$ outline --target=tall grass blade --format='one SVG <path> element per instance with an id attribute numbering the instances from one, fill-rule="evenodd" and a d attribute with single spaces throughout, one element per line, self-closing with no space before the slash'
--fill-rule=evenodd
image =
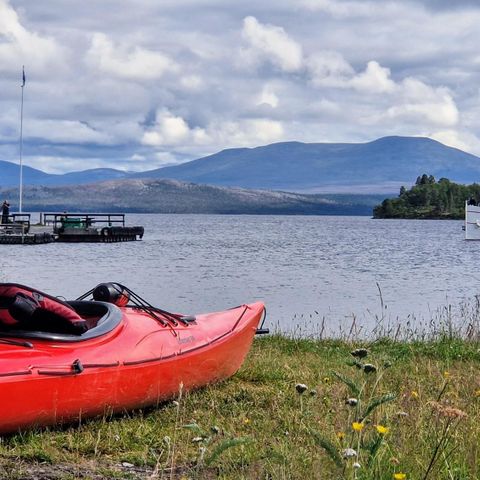
<path id="1" fill-rule="evenodd" d="M 394 400 L 394 399 L 398 396 L 394 393 L 390 393 L 392 392 L 386 394 L 381 397 L 374 398 L 369 404 L 366 408 L 364 413 L 362 417 L 364 419 L 370 414 L 377 408 L 381 405 L 389 402 Z"/>
<path id="2" fill-rule="evenodd" d="M 370 454 L 370 457 L 368 463 L 369 466 L 372 466 L 378 451 L 383 441 L 383 437 L 382 436 L 378 436 L 375 440 L 368 445 L 366 447 Z"/>
<path id="3" fill-rule="evenodd" d="M 206 434 L 204 430 L 196 423 L 189 423 L 191 424 L 182 425 L 184 426 L 182 427 L 195 432 L 202 436 L 206 436 Z"/>
<path id="4" fill-rule="evenodd" d="M 310 430 L 310 432 L 316 443 L 324 449 L 336 465 L 340 468 L 344 467 L 342 458 L 339 453 L 337 448 L 332 442 L 316 431 Z"/>
<path id="5" fill-rule="evenodd" d="M 349 387 L 352 393 L 357 397 L 360 393 L 360 389 L 353 380 L 337 372 L 333 371 L 332 374 Z"/>
<path id="6" fill-rule="evenodd" d="M 251 439 L 246 437 L 239 437 L 241 438 L 228 439 L 223 441 L 216 445 L 212 452 L 205 461 L 205 465 L 208 466 L 210 465 L 228 449 L 238 446 L 246 444 L 251 442 Z"/>

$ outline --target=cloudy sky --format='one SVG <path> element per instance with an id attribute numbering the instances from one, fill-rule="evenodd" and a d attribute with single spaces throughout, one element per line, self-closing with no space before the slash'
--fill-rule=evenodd
<path id="1" fill-rule="evenodd" d="M 55 173 L 99 167 L 144 170 L 192 159 L 230 147 L 255 146 L 281 141 L 326 142 L 366 142 L 385 135 L 424 135 L 480 156 L 480 2 L 472 0 L 254 0 L 84 0 L 78 3 L 61 0 L 0 0 L 0 160 L 18 161 L 22 64 L 26 72 L 24 115 L 24 164 Z"/>

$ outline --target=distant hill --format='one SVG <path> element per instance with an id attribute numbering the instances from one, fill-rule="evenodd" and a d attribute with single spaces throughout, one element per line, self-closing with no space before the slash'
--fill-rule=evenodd
<path id="1" fill-rule="evenodd" d="M 0 160 L 0 187 L 11 186 L 19 186 L 19 168 L 18 164 Z M 24 165 L 23 172 L 24 184 L 50 184 L 56 180 L 57 175 L 51 175 L 34 168 Z"/>
<path id="2" fill-rule="evenodd" d="M 150 171 L 136 176 L 170 178 L 199 183 L 205 183 L 217 185 L 292 191 L 331 192 L 393 192 L 397 193 L 400 186 L 412 184 L 417 175 L 427 171 L 437 178 L 446 177 L 460 183 L 470 182 L 475 179 L 480 179 L 480 158 L 427 138 L 413 137 L 385 137 L 369 143 L 347 144 L 329 144 L 323 143 L 307 144 L 295 142 L 280 143 L 249 149 L 245 148 L 224 150 L 213 155 L 183 164 Z"/>
<path id="3" fill-rule="evenodd" d="M 480 180 L 480 158 L 430 139 L 418 137 L 386 137 L 367 143 L 311 143 L 287 142 L 252 148 L 227 149 L 212 155 L 182 164 L 143 172 L 124 172 L 113 169 L 94 169 L 60 175 L 51 175 L 28 167 L 24 168 L 25 185 L 68 185 L 129 178 L 166 178 L 211 185 L 300 192 L 347 193 L 376 193 L 397 194 L 400 186 L 413 184 L 417 175 L 428 172 L 437 178 L 448 178 L 457 183 L 469 183 Z M 18 166 L 9 162 L 0 162 L 0 187 L 18 186 Z"/>
<path id="4" fill-rule="evenodd" d="M 24 185 L 71 185 L 101 181 L 119 179 L 128 177 L 130 173 L 108 168 L 100 168 L 64 174 L 49 174 L 37 169 L 24 165 L 23 172 Z M 4 161 L 0 161 L 0 187 L 12 187 L 19 185 L 19 165 L 11 162 Z"/>
<path id="5" fill-rule="evenodd" d="M 74 211 L 166 213 L 250 214 L 298 214 L 371 215 L 373 206 L 382 200 L 383 196 L 372 196 L 364 197 L 311 195 L 210 186 L 170 180 L 130 179 L 72 186 L 25 186 L 23 199 L 24 211 Z M 15 209 L 14 201 L 18 196 L 18 188 L 0 189 L 0 198 L 10 198 L 13 212 Z"/>

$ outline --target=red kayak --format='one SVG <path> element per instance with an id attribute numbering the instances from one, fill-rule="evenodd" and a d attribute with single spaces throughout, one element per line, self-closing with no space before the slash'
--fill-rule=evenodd
<path id="1" fill-rule="evenodd" d="M 221 312 L 198 315 L 194 317 L 171 313 L 152 306 L 129 289 L 119 284 L 112 283 L 100 285 L 75 301 L 64 302 L 47 294 L 25 286 L 14 284 L 0 284 L 0 434 L 28 428 L 74 421 L 80 418 L 154 405 L 163 400 L 175 397 L 180 391 L 199 387 L 230 377 L 240 368 L 256 333 L 267 333 L 265 329 L 257 329 L 264 315 L 265 307 L 261 302 L 245 305 Z"/>

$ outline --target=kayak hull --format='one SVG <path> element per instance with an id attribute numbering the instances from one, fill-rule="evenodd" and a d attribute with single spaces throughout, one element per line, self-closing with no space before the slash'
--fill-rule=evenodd
<path id="1" fill-rule="evenodd" d="M 0 343 L 0 434 L 36 427 L 72 422 L 78 419 L 150 406 L 167 399 L 178 396 L 180 392 L 200 387 L 229 378 L 240 368 L 250 347 L 264 311 L 263 303 L 255 303 L 218 313 L 198 315 L 192 324 L 179 326 L 163 325 L 144 312 L 130 307 L 121 308 L 122 320 L 116 328 L 102 336 L 84 341 L 70 343 L 36 339 L 30 341 L 32 347 Z"/>

